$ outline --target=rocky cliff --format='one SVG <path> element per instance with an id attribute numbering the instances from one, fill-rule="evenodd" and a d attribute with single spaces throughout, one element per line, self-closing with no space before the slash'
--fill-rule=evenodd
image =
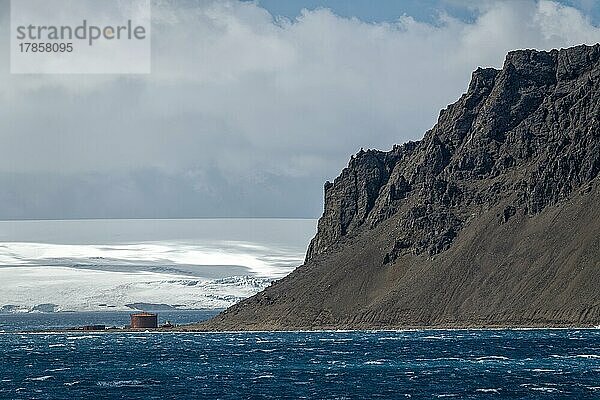
<path id="1" fill-rule="evenodd" d="M 464 96 L 441 112 L 437 124 L 419 141 L 396 146 L 391 151 L 361 150 L 333 183 L 326 182 L 324 212 L 318 223 L 318 232 L 308 248 L 305 264 L 262 292 L 230 308 L 198 329 L 394 328 L 414 326 L 488 326 L 589 325 L 600 323 L 600 116 L 600 45 L 549 51 L 520 50 L 509 53 L 502 69 L 477 69 Z"/>

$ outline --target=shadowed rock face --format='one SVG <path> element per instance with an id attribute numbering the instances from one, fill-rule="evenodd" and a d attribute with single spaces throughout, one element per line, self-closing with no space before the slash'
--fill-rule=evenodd
<path id="1" fill-rule="evenodd" d="M 546 52 L 528 50 L 509 52 L 502 70 L 479 69 L 474 72 L 467 93 L 440 113 L 437 124 L 419 141 L 396 146 L 390 151 L 360 150 L 333 183 L 326 182 L 324 212 L 318 223 L 318 232 L 308 248 L 305 264 L 261 293 L 242 302 L 198 328 L 209 329 L 377 328 L 416 326 L 547 325 L 600 324 L 600 182 L 600 44 Z"/>

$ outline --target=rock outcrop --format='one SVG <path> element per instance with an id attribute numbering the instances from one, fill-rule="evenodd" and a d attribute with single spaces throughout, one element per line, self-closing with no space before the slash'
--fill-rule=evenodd
<path id="1" fill-rule="evenodd" d="M 549 51 L 520 50 L 509 53 L 502 69 L 476 69 L 467 91 L 459 100 L 441 112 L 437 124 L 419 141 L 396 146 L 391 151 L 361 150 L 333 183 L 326 182 L 324 212 L 318 223 L 318 232 L 308 248 L 305 264 L 264 291 L 236 305 L 197 329 L 395 328 L 413 326 L 591 325 L 600 323 L 600 125 L 600 45 Z"/>

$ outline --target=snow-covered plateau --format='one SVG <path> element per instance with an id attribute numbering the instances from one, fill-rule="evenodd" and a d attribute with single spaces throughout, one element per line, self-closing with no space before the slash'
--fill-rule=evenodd
<path id="1" fill-rule="evenodd" d="M 302 263 L 306 246 L 315 229 L 315 220 L 231 219 L 215 220 L 102 220 L 68 221 L 0 221 L 0 312 L 39 312 L 150 309 L 213 309 L 224 308 L 263 289 L 275 279 L 281 278 Z"/>

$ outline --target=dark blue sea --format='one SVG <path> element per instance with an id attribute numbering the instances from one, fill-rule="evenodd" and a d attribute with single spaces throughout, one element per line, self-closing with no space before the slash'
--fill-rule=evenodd
<path id="1" fill-rule="evenodd" d="M 197 334 L 172 333 L 24 334 L 13 332 L 22 326 L 31 328 L 30 316 L 18 316 L 6 324 L 6 316 L 0 316 L 5 332 L 0 335 L 0 399 L 327 399 L 419 399 L 442 398 L 475 399 L 600 399 L 600 330 L 443 330 L 376 332 L 201 333 Z M 75 315 L 70 318 L 94 322 L 84 315 Z"/>

